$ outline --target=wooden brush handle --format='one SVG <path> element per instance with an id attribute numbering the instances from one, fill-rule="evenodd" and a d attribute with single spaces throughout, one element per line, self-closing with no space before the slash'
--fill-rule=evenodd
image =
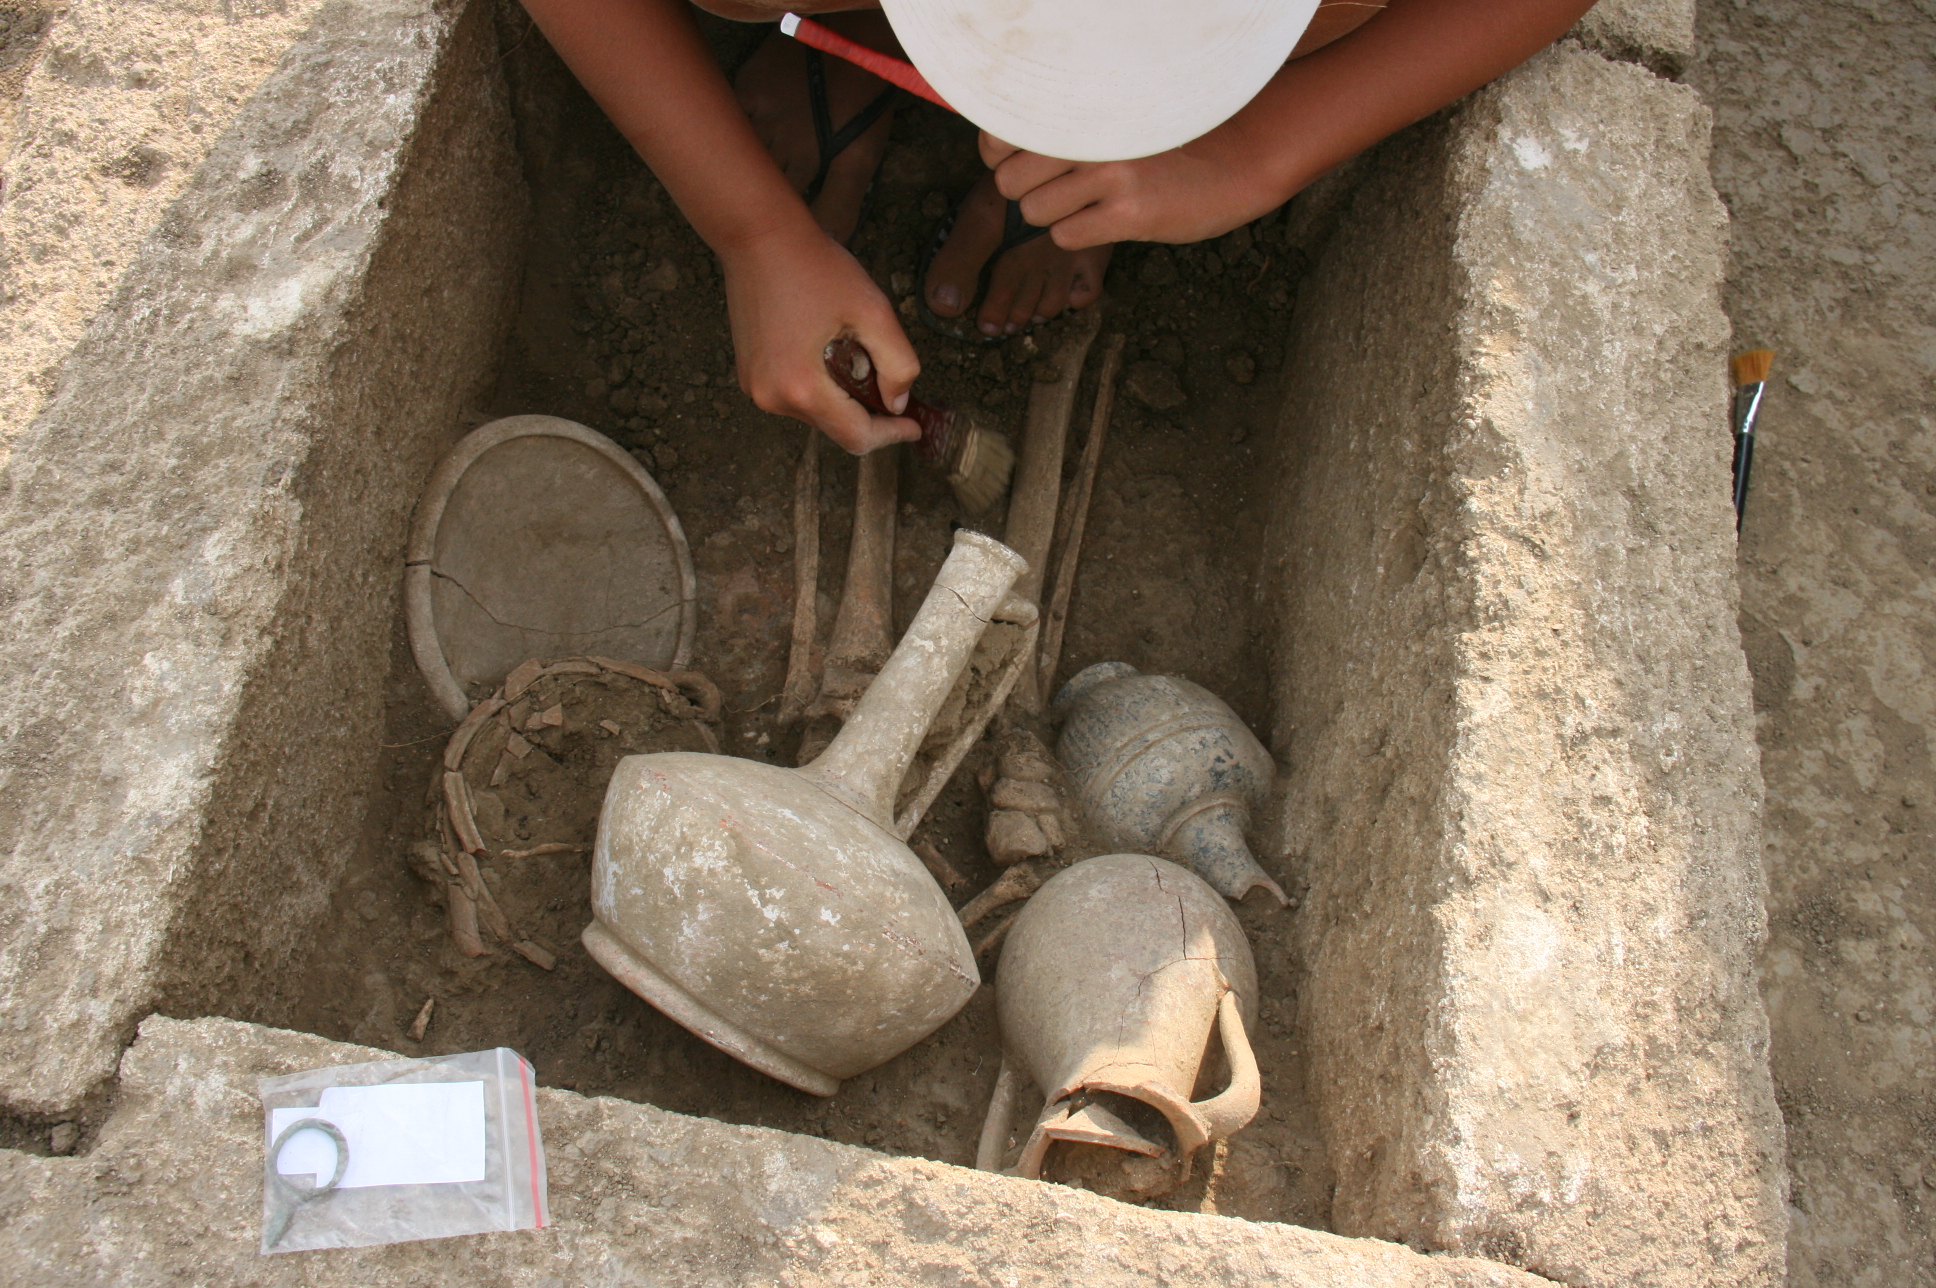
<path id="1" fill-rule="evenodd" d="M 875 415 L 892 416 L 881 395 L 874 363 L 865 348 L 856 340 L 842 336 L 829 343 L 822 355 L 829 373 L 840 388 Z M 910 395 L 903 416 L 915 420 L 922 430 L 922 437 L 914 446 L 915 453 L 927 464 L 940 464 L 945 460 L 954 428 L 955 414 L 927 403 Z"/>

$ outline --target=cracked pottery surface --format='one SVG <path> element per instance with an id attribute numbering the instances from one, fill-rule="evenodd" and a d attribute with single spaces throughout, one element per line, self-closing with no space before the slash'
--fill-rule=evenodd
<path id="1" fill-rule="evenodd" d="M 631 456 L 603 434 L 558 417 L 532 415 L 503 418 L 472 430 L 438 465 L 417 504 L 403 568 L 406 617 L 412 649 L 425 679 L 453 719 L 468 713 L 472 686 L 494 687 L 526 659 L 605 655 L 659 670 L 687 666 L 697 625 L 696 578 L 683 527 L 655 480 Z"/>
<path id="2" fill-rule="evenodd" d="M 623 983 L 712 1044 L 799 1089 L 830 1097 L 841 1083 L 900 1054 L 960 1011 L 981 983 L 969 943 L 945 895 L 904 840 L 920 816 L 897 815 L 902 783 L 1026 562 L 989 536 L 963 530 L 905 634 L 824 752 L 805 767 L 788 769 L 735 757 L 670 752 L 619 760 L 601 811 L 592 872 L 594 923 L 584 931 L 585 946 Z M 963 739 L 974 741 L 1005 692 L 963 718 Z"/>
<path id="3" fill-rule="evenodd" d="M 1080 1092 L 1106 1092 L 1144 1102 L 1169 1120 L 1175 1152 L 1184 1155 L 1242 1128 L 1257 1111 L 1256 1067 L 1244 1034 L 1257 1023 L 1257 977 L 1252 951 L 1240 924 L 1214 888 L 1186 868 L 1146 854 L 1110 854 L 1087 859 L 1055 875 L 1028 901 L 1008 933 L 995 986 L 1005 1060 L 1024 1069 L 1043 1100 L 1017 1174 L 1038 1175 L 1050 1139 L 1060 1135 L 1056 1107 Z M 1230 1090 L 1199 1088 L 1201 1067 L 1214 1051 L 1233 1070 Z M 1227 995 L 1235 1017 L 1223 1016 Z"/>

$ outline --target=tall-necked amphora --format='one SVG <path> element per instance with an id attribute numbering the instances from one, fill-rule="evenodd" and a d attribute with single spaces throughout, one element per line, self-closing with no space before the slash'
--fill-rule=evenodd
<path id="1" fill-rule="evenodd" d="M 1008 596 L 1025 562 L 998 541 L 963 531 L 911 626 L 829 748 L 799 770 L 721 755 L 671 753 L 625 757 L 610 782 L 599 823 L 592 876 L 594 920 L 582 935 L 589 952 L 620 981 L 694 1033 L 773 1077 L 815 1094 L 832 1095 L 841 1081 L 894 1057 L 954 1016 L 980 984 L 971 949 L 943 892 L 904 842 L 918 818 L 918 805 L 896 816 L 897 796 L 910 765 L 992 620 L 1032 628 L 1035 609 Z M 962 726 L 961 751 L 976 738 L 1008 688 L 998 684 L 991 703 Z M 1013 657 L 1016 665 L 1034 643 L 1031 628 Z"/>

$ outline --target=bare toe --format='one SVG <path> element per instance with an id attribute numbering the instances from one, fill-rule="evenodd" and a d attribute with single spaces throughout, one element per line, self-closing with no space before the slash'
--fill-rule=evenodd
<path id="1" fill-rule="evenodd" d="M 1069 288 L 1068 307 L 1079 308 L 1090 306 L 1099 296 L 1114 246 L 1105 245 L 1074 253 L 1074 270 Z"/>
<path id="2" fill-rule="evenodd" d="M 983 267 L 1000 243 L 1005 207 L 990 178 L 984 178 L 963 202 L 950 235 L 931 261 L 925 288 L 929 307 L 939 316 L 950 318 L 961 316 L 972 305 Z"/>
<path id="3" fill-rule="evenodd" d="M 1001 334 L 1008 319 L 1019 287 L 1023 284 L 1019 275 L 1013 272 L 1004 273 L 998 264 L 977 314 L 978 327 L 983 334 L 992 336 Z"/>
<path id="4" fill-rule="evenodd" d="M 950 235 L 931 261 L 923 289 L 929 307 L 938 317 L 953 318 L 967 314 L 985 272 L 988 289 L 974 312 L 977 327 L 984 336 L 1011 334 L 1054 317 L 1068 308 L 1091 304 L 1099 295 L 1111 248 L 1106 246 L 1073 252 L 1063 250 L 1045 235 L 1011 246 L 991 267 L 987 260 L 1001 244 L 1007 207 L 989 176 L 984 178 L 963 202 Z"/>
<path id="5" fill-rule="evenodd" d="M 1037 307 L 1036 315 L 1032 320 L 1037 323 L 1044 322 L 1059 315 L 1070 306 L 1073 275 L 1066 273 L 1056 273 L 1049 278 Z"/>
<path id="6" fill-rule="evenodd" d="M 1040 304 L 1047 285 L 1047 275 L 1038 269 L 1026 273 L 1021 277 L 1003 320 L 1005 333 L 1014 334 L 1030 324 L 1040 311 Z"/>

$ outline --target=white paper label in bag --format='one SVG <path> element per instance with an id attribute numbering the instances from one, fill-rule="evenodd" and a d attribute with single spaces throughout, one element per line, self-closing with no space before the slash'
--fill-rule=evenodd
<path id="1" fill-rule="evenodd" d="M 318 1106 L 271 1109 L 270 1142 L 292 1124 L 306 1118 L 322 1119 L 339 1128 L 348 1143 L 349 1163 L 338 1188 L 480 1182 L 486 1176 L 486 1126 L 483 1081 L 390 1084 L 325 1088 Z M 277 1172 L 291 1176 L 315 1176 L 314 1184 L 326 1182 L 336 1169 L 335 1142 L 322 1131 L 301 1131 L 289 1137 L 277 1162 Z"/>

